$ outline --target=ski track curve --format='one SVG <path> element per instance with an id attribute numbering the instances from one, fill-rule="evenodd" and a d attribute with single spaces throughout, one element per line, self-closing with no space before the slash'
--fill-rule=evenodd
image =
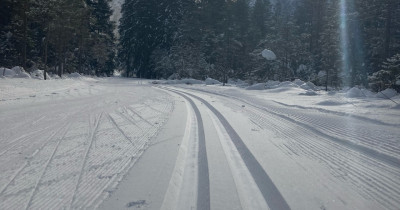
<path id="1" fill-rule="evenodd" d="M 320 162 L 326 166 L 337 180 L 349 184 L 367 199 L 375 201 L 387 209 L 397 209 L 400 204 L 400 167 L 394 162 L 388 161 L 384 158 L 378 158 L 373 154 L 361 151 L 341 142 L 335 141 L 336 137 L 330 136 L 341 131 L 341 126 L 336 123 L 329 125 L 322 123 L 325 129 L 330 130 L 325 133 L 310 127 L 322 122 L 320 119 L 313 120 L 312 115 L 301 114 L 291 110 L 266 107 L 261 107 L 246 100 L 228 96 L 221 94 L 215 94 L 224 97 L 225 105 L 235 110 L 240 110 L 245 112 L 253 123 L 262 129 L 273 130 L 278 137 L 285 140 L 284 142 L 278 142 L 270 141 L 279 149 L 288 156 L 294 158 L 293 156 L 304 156 Z M 250 106 L 242 107 L 243 102 Z M 305 121 L 312 125 L 304 126 Z M 297 123 L 303 119 L 303 123 Z M 342 136 L 337 134 L 336 136 Z"/>
<path id="2" fill-rule="evenodd" d="M 187 92 L 171 89 L 164 87 L 160 87 L 166 90 L 171 91 L 180 95 L 189 101 L 192 101 L 188 96 L 192 97 L 198 100 L 206 106 L 216 117 L 220 121 L 236 148 L 241 158 L 244 162 L 247 169 L 250 173 L 258 187 L 265 201 L 270 209 L 290 209 L 289 205 L 286 202 L 279 191 L 265 171 L 244 143 L 240 137 L 232 127 L 223 115 L 204 99 L 195 95 L 191 94 Z"/>
<path id="3" fill-rule="evenodd" d="M 198 161 L 197 165 L 198 169 L 198 180 L 197 187 L 198 185 L 197 200 L 197 209 L 206 210 L 210 210 L 210 188 L 209 173 L 207 155 L 205 137 L 203 121 L 199 110 L 195 103 L 190 98 L 185 95 L 178 92 L 173 92 L 179 95 L 186 99 L 190 104 L 193 109 L 196 116 L 198 129 L 197 128 L 198 140 L 198 153 L 197 155 Z"/>

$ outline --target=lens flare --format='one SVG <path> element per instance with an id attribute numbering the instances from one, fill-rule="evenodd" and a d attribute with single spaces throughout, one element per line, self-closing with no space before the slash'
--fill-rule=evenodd
<path id="1" fill-rule="evenodd" d="M 349 43 L 348 30 L 347 13 L 347 9 L 346 0 L 340 0 L 340 43 L 341 49 L 342 55 L 341 53 L 342 70 L 342 74 L 345 78 L 343 82 L 345 86 L 349 86 L 350 84 L 349 76 L 350 72 L 349 57 Z"/>

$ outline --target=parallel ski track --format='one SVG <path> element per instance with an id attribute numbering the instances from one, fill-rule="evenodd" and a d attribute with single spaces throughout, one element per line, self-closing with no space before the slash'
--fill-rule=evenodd
<path id="1" fill-rule="evenodd" d="M 298 124 L 286 116 L 278 115 L 272 112 L 268 112 L 265 108 L 260 108 L 246 102 L 250 106 L 245 109 L 254 123 L 254 120 L 262 129 L 272 129 L 289 141 L 282 146 L 272 142 L 275 145 L 289 155 L 305 155 L 317 160 L 321 161 L 335 173 L 339 171 L 344 174 L 338 174 L 337 178 L 343 181 L 348 181 L 355 187 L 361 189 L 362 193 L 368 195 L 367 199 L 374 199 L 383 206 L 389 209 L 396 209 L 400 204 L 400 168 L 397 167 L 375 158 L 363 153 L 359 154 L 359 151 L 346 147 L 331 140 L 329 136 L 322 135 L 318 142 L 308 137 L 315 135 L 315 130 Z M 296 125 L 296 129 L 293 129 L 293 126 L 286 126 L 287 123 Z M 241 108 L 240 104 L 233 105 L 237 109 Z M 339 151 L 338 153 L 333 153 L 332 147 Z M 238 101 L 244 102 L 242 99 Z"/>
<path id="2" fill-rule="evenodd" d="M 302 126 L 307 129 L 314 131 L 318 135 L 319 135 L 353 150 L 376 159 L 392 166 L 400 168 L 400 148 L 394 140 L 384 144 L 390 144 L 390 147 L 384 146 L 385 147 L 376 146 L 376 142 L 382 142 L 382 139 L 373 135 L 354 136 L 354 131 L 349 129 L 344 125 L 337 125 L 333 126 L 328 123 L 324 123 L 318 124 L 310 118 L 304 116 L 301 118 L 299 114 L 292 112 L 288 109 L 277 108 L 273 106 L 269 106 L 268 109 L 245 99 L 240 98 L 233 96 L 203 90 L 191 89 L 189 90 L 203 92 L 239 101 L 258 109 L 264 111 Z M 394 154 L 390 148 L 394 147 L 396 150 Z M 357 144 L 352 138 L 356 138 Z M 321 126 L 321 125 L 328 126 L 325 128 Z M 366 136 L 367 141 L 363 140 Z M 303 119 L 307 119 L 307 121 L 301 120 Z M 326 129 L 328 133 L 325 132 Z"/>
<path id="3" fill-rule="evenodd" d="M 197 187 L 198 185 L 197 202 L 197 209 L 206 210 L 210 210 L 210 189 L 209 172 L 207 155 L 205 137 L 203 121 L 199 110 L 195 103 L 189 97 L 179 92 L 171 91 L 181 96 L 187 100 L 191 105 L 195 113 L 197 121 L 198 129 L 199 146 L 198 147 L 198 182 Z"/>
<path id="4" fill-rule="evenodd" d="M 225 128 L 232 141 L 236 147 L 244 162 L 261 192 L 264 198 L 271 210 L 280 209 L 280 210 L 291 209 L 287 203 L 275 185 L 266 172 L 251 152 L 244 143 L 240 137 L 232 127 L 223 115 L 210 104 L 205 100 L 195 95 L 185 92 L 173 89 L 163 88 L 164 89 L 177 93 L 188 95 L 198 100 L 207 106 L 217 117 Z"/>

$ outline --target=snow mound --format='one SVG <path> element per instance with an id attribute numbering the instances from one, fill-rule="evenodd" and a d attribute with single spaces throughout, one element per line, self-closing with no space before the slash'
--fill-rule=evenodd
<path id="1" fill-rule="evenodd" d="M 293 83 L 289 81 L 286 81 L 281 83 L 277 86 L 279 87 L 288 88 L 294 87 L 292 88 L 298 88 L 299 86 L 294 83 Z"/>
<path id="2" fill-rule="evenodd" d="M 266 58 L 268 60 L 276 60 L 277 57 L 276 57 L 275 53 L 270 50 L 266 49 L 265 48 L 262 52 L 262 57 Z"/>
<path id="3" fill-rule="evenodd" d="M 320 89 L 316 86 L 316 85 L 311 82 L 307 82 L 301 85 L 299 85 L 300 87 L 301 88 L 305 90 L 309 90 L 316 91 Z"/>
<path id="4" fill-rule="evenodd" d="M 1 76 L 7 77 L 10 78 L 31 78 L 29 74 L 26 72 L 25 71 L 22 67 L 16 66 L 11 69 L 5 68 L 0 68 L 0 72 Z"/>
<path id="5" fill-rule="evenodd" d="M 211 78 L 207 78 L 205 81 L 206 85 L 212 85 L 221 84 L 221 82 L 217 80 Z"/>
<path id="6" fill-rule="evenodd" d="M 44 70 L 36 70 L 31 73 L 31 77 L 35 79 L 44 80 Z M 46 77 L 48 77 L 45 79 L 51 79 L 49 75 L 49 74 L 46 73 Z"/>
<path id="7" fill-rule="evenodd" d="M 317 86 L 310 82 L 305 82 L 301 80 L 297 79 L 293 82 L 288 81 L 282 82 L 270 80 L 265 83 L 258 83 L 253 85 L 246 88 L 248 90 L 256 90 L 273 89 L 288 90 L 294 88 L 300 88 L 309 92 L 304 93 L 300 94 L 303 95 L 316 95 L 318 94 L 313 91 L 317 91 L 319 90 Z"/>
<path id="8" fill-rule="evenodd" d="M 13 77 L 15 74 L 15 72 L 10 69 L 2 67 L 0 69 L 0 73 L 1 77 Z"/>
<path id="9" fill-rule="evenodd" d="M 70 74 L 69 73 L 68 77 L 73 78 L 81 78 L 82 77 L 79 73 L 75 72 Z"/>
<path id="10" fill-rule="evenodd" d="M 354 98 L 365 97 L 365 95 L 362 90 L 357 87 L 354 87 L 350 89 L 346 92 L 345 96 L 346 94 L 346 97 L 350 98 Z"/>
<path id="11" fill-rule="evenodd" d="M 398 94 L 396 90 L 389 88 L 388 89 L 384 89 L 386 90 L 380 92 L 376 94 L 376 97 L 381 98 L 388 99 L 386 98 L 391 98 L 397 95 Z"/>
<path id="12" fill-rule="evenodd" d="M 246 88 L 246 90 L 264 90 L 266 88 L 266 84 L 264 83 L 259 83 L 252 85 Z"/>
<path id="13" fill-rule="evenodd" d="M 268 82 L 267 80 L 266 87 L 268 89 L 272 89 L 277 88 L 280 83 L 281 82 L 277 81 L 269 80 Z"/>
<path id="14" fill-rule="evenodd" d="M 301 86 L 305 84 L 305 82 L 299 79 L 296 79 L 292 82 L 295 84 L 299 86 Z"/>

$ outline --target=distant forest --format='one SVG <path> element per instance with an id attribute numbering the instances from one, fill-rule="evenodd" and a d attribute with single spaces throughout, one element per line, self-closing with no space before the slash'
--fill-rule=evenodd
<path id="1" fill-rule="evenodd" d="M 36 68 L 47 70 L 53 73 L 76 72 L 101 76 L 111 75 L 115 69 L 122 70 L 126 76 L 148 78 L 165 79 L 174 74 L 182 78 L 188 77 L 199 79 L 210 77 L 225 82 L 230 78 L 246 80 L 250 83 L 272 80 L 292 80 L 296 78 L 335 88 L 358 85 L 377 90 L 389 87 L 398 87 L 400 78 L 400 0 L 284 0 L 280 1 L 252 0 L 126 0 L 122 7 L 122 17 L 119 24 L 119 37 L 112 34 L 117 24 L 110 21 L 111 11 L 108 0 L 0 0 L 0 66 L 9 67 L 20 65 L 29 71 Z M 276 53 L 277 59 L 272 61 L 265 60 L 261 55 L 263 49 L 268 49 Z"/>

